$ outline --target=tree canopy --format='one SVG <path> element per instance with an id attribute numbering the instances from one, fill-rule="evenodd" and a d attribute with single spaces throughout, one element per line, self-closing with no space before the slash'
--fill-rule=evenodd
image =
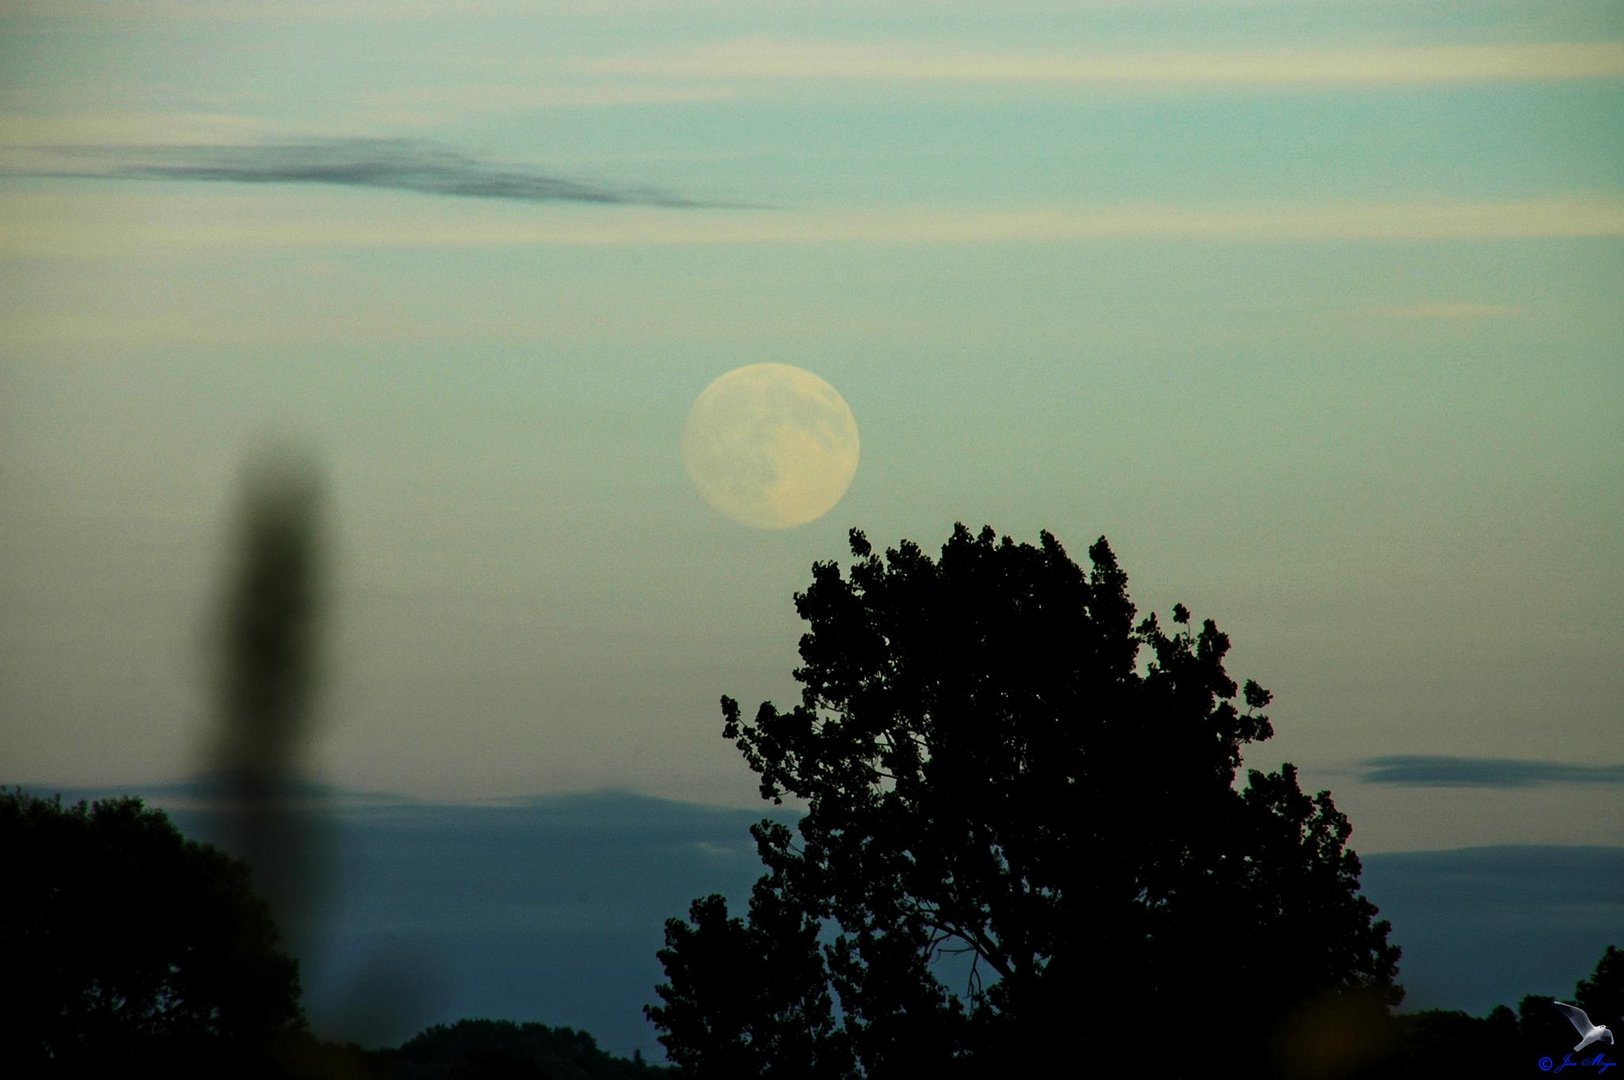
<path id="1" fill-rule="evenodd" d="M 398 1049 L 379 1053 L 392 1068 L 386 1075 L 422 1077 L 445 1075 L 451 1078 L 538 1078 L 542 1080 L 645 1080 L 667 1076 L 670 1070 L 645 1064 L 640 1056 L 627 1060 L 602 1051 L 593 1035 L 570 1028 L 490 1019 L 462 1019 L 450 1025 L 437 1024 L 406 1041 Z"/>
<path id="2" fill-rule="evenodd" d="M 83 1075 L 110 1065 L 152 1064 L 165 1076 L 208 1074 L 229 1064 L 232 1075 L 251 1076 L 271 1067 L 280 1047 L 303 1030 L 296 962 L 282 952 L 271 914 L 251 890 L 248 867 L 214 848 L 184 839 L 162 812 L 132 797 L 69 806 L 10 790 L 0 793 L 0 862 L 7 885 L 0 892 L 0 956 L 5 957 L 6 977 L 0 996 L 0 1044 L 17 1075 Z"/>
<path id="3" fill-rule="evenodd" d="M 785 712 L 766 702 L 748 722 L 733 699 L 722 698 L 723 729 L 759 778 L 763 798 L 805 805 L 797 831 L 766 819 L 753 829 L 764 872 L 741 919 L 717 895 L 695 901 L 688 918 L 667 921 L 661 1003 L 649 1010 L 672 1060 L 691 1076 L 945 1076 L 1024 1058 L 1086 1060 L 1199 1041 L 1202 1071 L 1232 1057 L 1251 1064 L 1309 1004 L 1358 998 L 1395 1003 L 1397 950 L 1359 886 L 1360 861 L 1345 845 L 1352 828 L 1327 794 L 1305 795 L 1290 764 L 1237 781 L 1244 747 L 1271 737 L 1267 690 L 1232 680 L 1223 667 L 1230 640 L 1209 619 L 1196 628 L 1180 604 L 1168 630 L 1152 615 L 1137 622 L 1125 575 L 1102 537 L 1085 572 L 1046 531 L 1037 547 L 958 526 L 935 561 L 907 540 L 881 555 L 854 529 L 850 570 L 820 561 L 795 606 L 810 628 L 800 641 L 801 702 Z"/>

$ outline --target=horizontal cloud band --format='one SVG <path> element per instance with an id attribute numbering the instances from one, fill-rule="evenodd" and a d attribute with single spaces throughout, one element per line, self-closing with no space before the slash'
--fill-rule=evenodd
<path id="1" fill-rule="evenodd" d="M 407 140 L 348 138 L 261 145 L 149 145 L 123 144 L 50 148 L 65 160 L 63 167 L 31 170 L 34 175 L 120 180 L 165 179 L 209 182 L 314 184 L 386 189 L 445 196 L 538 203 L 561 202 L 686 207 L 717 206 L 654 190 L 593 184 L 544 174 L 525 167 L 488 162 L 432 144 Z"/>
<path id="2" fill-rule="evenodd" d="M 600 73 L 648 78 L 659 76 L 711 80 L 816 80 L 1110 86 L 1155 91 L 1203 92 L 1218 89 L 1271 90 L 1318 87 L 1350 88 L 1497 82 L 1560 82 L 1624 78 L 1624 43 L 1614 40 L 1349 47 L 1310 44 L 1297 48 L 1167 51 L 1145 53 L 1085 54 L 944 50 L 922 42 L 799 40 L 740 38 L 706 44 L 683 52 L 614 58 L 594 65 Z"/>
<path id="3" fill-rule="evenodd" d="M 1397 755 L 1371 758 L 1360 762 L 1364 782 L 1419 787 L 1464 787 L 1523 788 L 1551 785 L 1624 785 L 1624 765 L 1586 765 L 1523 759 L 1499 759 L 1420 755 Z"/>

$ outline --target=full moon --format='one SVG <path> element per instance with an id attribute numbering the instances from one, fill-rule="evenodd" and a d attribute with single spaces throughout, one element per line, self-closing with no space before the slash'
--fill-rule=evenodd
<path id="1" fill-rule="evenodd" d="M 745 525 L 765 529 L 784 529 L 808 523 L 826 514 L 847 492 L 859 462 L 859 441 L 855 419 L 847 403 L 831 385 L 810 372 L 786 364 L 764 363 L 740 367 L 719 377 L 701 392 L 689 412 L 682 440 L 683 459 L 690 478 L 701 495 L 716 510 Z"/>

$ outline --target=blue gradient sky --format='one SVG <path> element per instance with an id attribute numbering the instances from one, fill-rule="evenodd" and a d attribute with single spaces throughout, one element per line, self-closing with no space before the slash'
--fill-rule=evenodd
<path id="1" fill-rule="evenodd" d="M 1233 636 L 1232 672 L 1273 689 L 1276 736 L 1250 763 L 1297 762 L 1307 788 L 1331 787 L 1367 851 L 1507 843 L 1624 843 L 1618 783 L 1576 767 L 1613 765 L 1624 682 L 1624 454 L 1624 304 L 1624 16 L 1618 3 L 898 3 L 868 14 L 838 4 L 78 3 L 7 3 L 0 15 L 0 756 L 11 779 L 79 785 L 161 782 L 195 768 L 210 707 L 207 634 L 243 461 L 265 439 L 300 439 L 322 460 L 330 492 L 331 649 L 315 771 L 341 784 L 455 799 L 615 788 L 718 804 L 752 805 L 754 782 L 720 732 L 717 696 L 788 698 L 799 628 L 789 598 L 858 525 L 877 543 L 941 544 L 957 519 L 1031 539 L 1048 527 L 1078 556 L 1102 533 L 1119 553 L 1142 611 L 1184 602 Z M 784 533 L 753 532 L 715 515 L 688 486 L 676 448 L 689 402 L 724 370 L 766 360 L 812 369 L 845 395 L 862 430 L 863 460 L 850 494 L 824 520 Z M 540 190 L 561 178 L 625 203 L 436 194 L 495 170 Z M 1384 779 L 1362 762 L 1394 756 L 1529 761 L 1526 784 L 1474 765 Z M 293 175 L 310 148 L 340 162 L 389 159 L 340 187 Z M 240 183 L 274 165 L 284 181 Z"/>

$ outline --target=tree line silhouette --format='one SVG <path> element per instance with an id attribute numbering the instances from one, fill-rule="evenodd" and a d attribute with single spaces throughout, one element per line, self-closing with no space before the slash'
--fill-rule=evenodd
<path id="1" fill-rule="evenodd" d="M 167 1077 L 242 1076 L 281 1080 L 633 1080 L 643 1077 L 730 1075 L 715 1060 L 666 1067 L 607 1054 L 588 1033 L 534 1023 L 473 1019 L 432 1027 L 394 1048 L 370 1049 L 322 1040 L 311 1034 L 300 1004 L 296 961 L 285 952 L 266 904 L 255 896 L 247 864 L 181 836 L 163 813 L 130 796 L 68 806 L 13 790 L 0 792 L 0 856 L 10 884 L 0 891 L 0 955 L 7 957 L 7 978 L 0 981 L 0 1067 L 7 1076 L 78 1077 L 147 1069 Z M 1313 1040 L 1278 1044 L 1252 1074 L 1352 1078 L 1535 1074 L 1541 1057 L 1560 1063 L 1577 1036 L 1547 997 L 1530 995 L 1478 1018 L 1454 1010 L 1394 1014 L 1367 996 L 1362 1010 L 1332 1008 L 1306 1027 Z M 1624 1011 L 1624 950 L 1610 944 L 1569 998 L 1598 1023 L 1616 1024 Z M 1209 1073 L 1214 1048 L 1174 1030 L 1110 1057 L 1153 1056 L 1165 1076 Z M 814 1074 L 816 1058 L 786 1056 L 768 1061 L 769 1075 Z M 773 957 L 747 953 L 713 969 L 714 981 L 762 966 Z M 1596 1044 L 1571 1058 L 1620 1060 L 1612 1045 Z M 795 1036 L 780 1027 L 775 1048 L 787 1054 Z M 753 987 L 733 983 L 738 997 Z"/>
<path id="2" fill-rule="evenodd" d="M 1476 1019 L 1447 1011 L 1397 1015 L 1399 949 L 1360 886 L 1349 823 L 1326 792 L 1303 793 L 1293 765 L 1244 770 L 1243 752 L 1272 737 L 1268 691 L 1227 673 L 1228 636 L 1175 604 L 1169 625 L 1138 615 L 1111 547 L 1100 538 L 1084 571 L 1046 531 L 1036 546 L 958 525 L 935 560 L 909 541 L 880 554 L 853 529 L 850 567 L 820 561 L 795 606 L 810 628 L 800 641 L 800 701 L 786 711 L 764 702 L 749 721 L 733 698 L 722 698 L 722 734 L 736 744 L 766 800 L 805 809 L 796 829 L 767 818 L 752 829 L 764 871 L 740 915 L 713 894 L 666 923 L 658 1003 L 645 1008 L 677 1073 L 696 1078 L 947 1077 L 1153 1062 L 1160 1075 L 1417 1076 L 1533 1063 L 1572 1044 L 1571 1027 L 1543 997 Z M 666 1069 L 605 1055 L 585 1033 L 479 1019 L 433 1028 L 389 1052 L 317 1041 L 300 1010 L 297 970 L 245 863 L 182 837 L 161 813 L 127 797 L 69 807 L 16 791 L 0 796 L 0 951 L 10 966 L 0 1007 L 0 1046 L 25 1075 L 84 1075 L 118 1066 L 161 1066 L 164 1076 L 633 1078 Z M 225 760 L 252 808 L 245 843 L 259 876 L 297 863 L 301 823 L 278 814 L 277 785 L 294 775 L 313 662 L 309 487 L 269 485 L 251 498 L 227 638 Z M 1601 1024 L 1624 1012 L 1624 963 L 1610 946 L 1574 997 Z"/>

